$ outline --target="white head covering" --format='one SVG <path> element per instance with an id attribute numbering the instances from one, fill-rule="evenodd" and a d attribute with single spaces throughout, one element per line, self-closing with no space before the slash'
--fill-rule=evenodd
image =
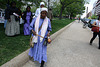
<path id="1" fill-rule="evenodd" d="M 42 8 L 41 9 L 41 13 L 43 11 L 47 11 L 48 13 L 48 9 L 44 7 Z"/>
<path id="2" fill-rule="evenodd" d="M 40 6 L 43 5 L 45 6 L 45 4 L 46 3 L 42 2 L 41 1 Z"/>

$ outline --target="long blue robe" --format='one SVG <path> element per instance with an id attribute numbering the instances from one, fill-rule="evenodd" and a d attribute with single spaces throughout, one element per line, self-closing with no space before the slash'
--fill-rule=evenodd
<path id="1" fill-rule="evenodd" d="M 33 49 L 32 46 L 29 51 L 29 56 L 34 58 L 34 61 L 38 61 L 40 64 L 42 60 L 43 61 L 47 62 L 47 47 L 44 43 L 45 39 L 42 40 L 44 41 L 40 42 L 40 37 L 38 35 L 38 42 L 34 44 L 34 45 Z M 47 38 L 48 31 L 52 31 L 51 27 L 51 23 L 49 19 L 48 20 L 48 27 L 46 33 L 44 37 L 45 38 Z M 30 26 L 30 30 L 33 30 L 31 29 L 35 30 L 34 23 L 35 25 L 36 18 L 34 18 L 31 23 Z M 39 22 L 39 28 L 41 26 L 44 20 L 45 19 L 40 19 Z M 41 31 L 42 33 L 41 29 L 40 32 L 37 34 L 41 35 Z M 33 33 L 32 36 L 34 36 Z"/>
<path id="2" fill-rule="evenodd" d="M 24 35 L 30 35 L 30 31 L 29 28 L 31 17 L 30 19 L 31 13 L 32 12 L 27 12 L 26 15 L 26 22 L 23 23 L 25 23 L 24 26 Z"/>

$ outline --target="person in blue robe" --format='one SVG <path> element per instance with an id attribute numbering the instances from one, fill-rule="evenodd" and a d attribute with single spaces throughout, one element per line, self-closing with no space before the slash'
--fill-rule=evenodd
<path id="1" fill-rule="evenodd" d="M 34 61 L 37 61 L 42 64 L 41 65 L 40 67 L 43 67 L 44 63 L 47 62 L 47 46 L 44 42 L 46 37 L 47 38 L 49 35 L 50 37 L 50 31 L 52 31 L 51 27 L 51 23 L 49 18 L 47 18 L 48 20 L 48 24 L 46 32 L 42 42 L 40 42 L 40 37 L 38 36 L 38 37 L 37 41 L 38 39 L 37 43 L 34 43 L 34 47 L 33 48 L 31 47 L 29 51 L 29 55 L 28 53 L 29 56 L 34 58 Z M 43 9 L 41 12 L 40 18 L 39 21 L 39 29 L 41 26 L 44 21 L 45 17 L 47 17 L 47 10 Z M 32 36 L 36 35 L 35 28 L 35 23 L 37 19 L 37 17 L 35 17 L 32 21 L 30 25 L 30 29 L 32 32 Z M 41 31 L 41 28 L 40 31 L 39 30 L 38 35 L 40 35 L 42 34 L 40 33 L 44 31 Z"/>

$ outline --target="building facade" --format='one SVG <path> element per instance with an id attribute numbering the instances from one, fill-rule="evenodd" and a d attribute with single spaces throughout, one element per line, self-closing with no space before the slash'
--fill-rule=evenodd
<path id="1" fill-rule="evenodd" d="M 99 17 L 100 13 L 100 0 L 98 0 L 96 4 L 96 6 L 95 11 L 97 16 L 98 15 Z"/>
<path id="2" fill-rule="evenodd" d="M 92 14 L 93 15 L 97 14 L 96 13 L 96 5 L 97 1 L 95 1 L 93 5 Z"/>

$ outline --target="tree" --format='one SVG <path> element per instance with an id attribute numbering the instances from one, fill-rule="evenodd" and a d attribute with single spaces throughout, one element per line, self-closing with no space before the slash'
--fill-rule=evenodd
<path id="1" fill-rule="evenodd" d="M 14 1 L 16 2 L 17 6 L 18 7 L 22 7 L 20 6 L 25 4 L 19 0 L 0 0 L 0 8 L 5 9 L 7 4 L 10 5 L 11 2 Z"/>
<path id="2" fill-rule="evenodd" d="M 85 4 L 85 0 L 60 0 L 61 7 L 60 11 L 60 15 L 59 19 L 63 18 L 62 17 L 62 14 L 65 9 L 66 7 L 66 9 L 69 8 L 69 9 L 72 8 L 68 6 L 74 3 L 75 3 L 75 5 L 79 3 L 84 4 Z M 82 8 L 84 5 L 81 5 Z M 72 13 L 71 13 L 71 14 L 75 15 Z M 74 5 L 73 6 L 74 8 Z"/>
<path id="3" fill-rule="evenodd" d="M 41 0 L 0 0 L 0 8 L 5 9 L 7 4 L 12 3 L 10 2 L 15 1 L 16 2 L 16 6 L 19 7 L 23 7 L 21 6 L 28 5 L 30 4 L 28 4 L 30 1 L 31 5 L 30 3 L 31 6 L 35 5 L 34 6 L 38 7 L 40 4 Z"/>
<path id="4" fill-rule="evenodd" d="M 80 16 L 83 12 L 84 14 L 85 7 L 83 6 L 85 5 L 79 2 L 77 2 L 77 5 L 75 2 L 71 4 L 66 7 L 66 11 L 69 13 L 66 13 L 70 15 L 70 17 L 77 17 L 75 16 L 79 14 Z M 64 11 L 65 13 L 65 10 Z"/>
<path id="5" fill-rule="evenodd" d="M 49 7 L 52 8 L 53 15 L 54 17 L 58 17 L 60 13 L 60 9 L 61 5 L 56 2 L 53 2 L 53 6 Z"/>

